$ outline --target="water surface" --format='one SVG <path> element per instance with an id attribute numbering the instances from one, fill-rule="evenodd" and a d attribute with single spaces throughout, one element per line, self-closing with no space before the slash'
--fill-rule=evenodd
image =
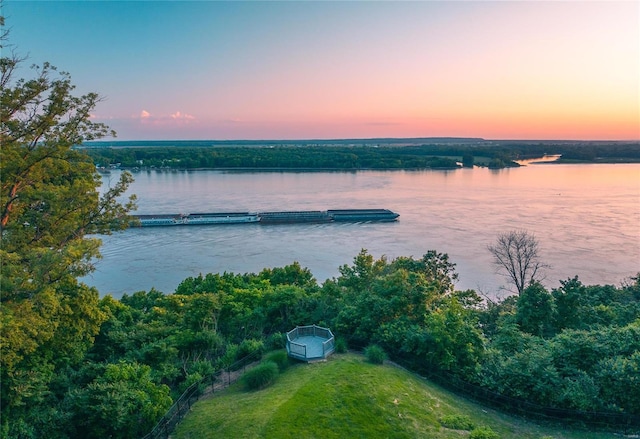
<path id="1" fill-rule="evenodd" d="M 492 296 L 500 295 L 506 280 L 495 273 L 487 247 L 499 233 L 513 229 L 527 229 L 539 238 L 543 262 L 550 264 L 545 283 L 551 287 L 559 286 L 558 281 L 578 275 L 585 284 L 618 284 L 640 270 L 640 164 L 595 165 L 538 164 L 514 169 L 492 170 L 481 168 L 446 171 L 387 171 L 285 173 L 281 172 L 165 171 L 137 172 L 130 191 L 137 194 L 140 214 L 221 211 L 318 210 L 348 208 L 388 208 L 401 214 L 397 223 L 347 223 L 272 225 L 253 224 L 132 229 L 103 238 L 102 260 L 97 261 L 97 271 L 83 280 L 104 294 L 120 295 L 154 287 L 169 294 L 186 277 L 213 272 L 257 272 L 266 267 L 284 266 L 295 261 L 310 269 L 319 282 L 338 275 L 338 266 L 352 262 L 354 256 L 364 247 L 376 257 L 421 256 L 429 250 L 448 253 L 460 276 L 458 289 L 472 288 Z M 115 173 L 105 177 L 105 185 L 118 178 Z"/>

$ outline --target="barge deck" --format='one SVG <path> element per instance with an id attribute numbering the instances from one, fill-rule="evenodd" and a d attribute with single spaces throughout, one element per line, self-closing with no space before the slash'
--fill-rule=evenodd
<path id="1" fill-rule="evenodd" d="M 399 214 L 387 209 L 338 209 L 322 211 L 279 211 L 255 213 L 249 212 L 216 212 L 210 213 L 133 215 L 134 220 L 132 226 L 148 227 L 154 226 L 201 225 L 224 224 L 245 224 L 249 223 L 272 224 L 315 223 L 344 222 L 386 222 L 397 221 Z"/>

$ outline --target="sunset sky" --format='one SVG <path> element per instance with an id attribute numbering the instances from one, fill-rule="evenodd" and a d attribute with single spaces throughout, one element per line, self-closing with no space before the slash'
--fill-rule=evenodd
<path id="1" fill-rule="evenodd" d="M 109 123 L 121 140 L 182 139 L 298 139 L 447 136 L 495 139 L 587 139 L 638 140 L 640 136 L 640 1 L 615 2 L 471 1 L 348 1 L 229 2 L 213 1 L 28 1 L 4 0 L 3 9 L 13 51 L 30 56 L 25 66 L 46 61 L 71 74 L 77 93 L 97 92 L 105 98 L 95 110 L 95 120 Z M 26 67 L 19 72 L 22 77 L 31 74 Z"/>

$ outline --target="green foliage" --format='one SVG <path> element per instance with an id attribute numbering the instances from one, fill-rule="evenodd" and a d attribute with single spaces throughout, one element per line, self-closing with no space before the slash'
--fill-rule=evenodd
<path id="1" fill-rule="evenodd" d="M 475 425 L 471 418 L 467 415 L 453 414 L 451 415 L 446 415 L 439 419 L 441 425 L 445 427 L 450 429 L 461 430 L 465 430 L 469 431 L 474 429 Z"/>
<path id="2" fill-rule="evenodd" d="M 252 355 L 254 359 L 259 359 L 264 351 L 264 343 L 260 340 L 251 339 L 247 339 L 242 341 L 242 342 L 239 346 L 237 354 L 238 360 Z"/>
<path id="3" fill-rule="evenodd" d="M 517 299 L 515 312 L 511 310 L 494 320 L 497 328 L 492 335 L 481 373 L 483 384 L 493 390 L 543 405 L 588 411 L 607 410 L 633 412 L 638 405 L 635 388 L 636 382 L 628 380 L 637 370 L 633 360 L 640 350 L 640 329 L 634 284 L 617 288 L 606 286 L 584 286 L 575 278 L 567 281 L 550 295 L 539 285 L 533 284 Z M 613 318 L 600 321 L 596 318 L 604 307 L 611 311 Z M 511 309 L 498 305 L 488 310 L 494 317 L 498 308 Z M 575 315 L 571 315 L 570 308 L 574 309 Z M 549 314 L 542 313 L 545 308 Z"/>
<path id="4" fill-rule="evenodd" d="M 622 410 L 629 413 L 640 413 L 640 375 L 640 350 L 636 350 L 634 353 L 628 356 L 619 355 L 601 360 L 596 367 L 595 374 L 597 380 L 600 385 L 600 394 L 603 400 L 607 402 L 607 408 L 615 410 Z"/>
<path id="5" fill-rule="evenodd" d="M 624 326 L 636 320 L 640 314 L 640 287 L 637 279 L 632 283 L 621 288 L 617 288 L 610 285 L 600 286 L 601 285 L 585 286 L 575 277 L 566 281 L 561 281 L 561 287 L 553 290 L 552 294 L 555 302 L 555 325 L 557 330 L 568 329 L 595 329 L 602 326 Z"/>
<path id="6" fill-rule="evenodd" d="M 100 240 L 86 235 L 105 233 L 126 227 L 128 212 L 135 207 L 133 197 L 121 204 L 122 197 L 132 180 L 131 174 L 123 172 L 119 181 L 101 195 L 98 190 L 101 180 L 90 158 L 75 147 L 85 141 L 100 138 L 111 133 L 105 125 L 92 122 L 90 115 L 101 98 L 94 93 L 76 97 L 69 74 L 59 72 L 48 63 L 33 67 L 33 78 L 16 78 L 23 59 L 3 54 L 0 63 L 0 286 L 0 340 L 0 403 L 3 413 L 2 422 L 14 435 L 16 428 L 28 435 L 48 424 L 50 432 L 65 422 L 66 413 L 56 413 L 49 386 L 62 369 L 80 364 L 107 316 L 98 308 L 99 292 L 78 282 L 77 278 L 93 271 L 92 261 L 99 255 Z"/>
<path id="7" fill-rule="evenodd" d="M 483 426 L 474 429 L 470 432 L 469 439 L 499 439 L 500 435 L 495 432 L 489 427 Z"/>
<path id="8" fill-rule="evenodd" d="M 272 384 L 277 379 L 279 371 L 278 365 L 272 361 L 265 361 L 260 364 L 247 371 L 242 377 L 242 381 L 248 390 L 260 390 Z"/>
<path id="9" fill-rule="evenodd" d="M 279 372 L 283 372 L 289 367 L 291 363 L 286 350 L 277 350 L 279 351 L 274 351 L 265 356 L 264 361 L 270 361 L 274 363 L 278 366 Z"/>
<path id="10" fill-rule="evenodd" d="M 383 349 L 377 345 L 370 345 L 364 349 L 364 354 L 368 361 L 373 364 L 383 364 L 387 356 Z"/>
<path id="11" fill-rule="evenodd" d="M 225 354 L 220 359 L 219 363 L 221 367 L 233 370 L 237 370 L 248 364 L 261 359 L 264 348 L 264 344 L 261 340 L 247 339 L 238 345 L 232 344 L 227 345 Z"/>
<path id="12" fill-rule="evenodd" d="M 266 350 L 274 350 L 281 349 L 285 348 L 286 344 L 286 333 L 276 332 L 269 335 L 264 342 L 264 346 Z"/>
<path id="13" fill-rule="evenodd" d="M 533 282 L 520 293 L 517 303 L 517 310 L 515 316 L 516 322 L 524 332 L 541 337 L 548 337 L 554 335 L 554 330 L 553 326 L 555 310 L 553 296 L 547 292 L 543 285 L 538 282 Z"/>
<path id="14" fill-rule="evenodd" d="M 150 367 L 133 363 L 121 363 L 107 365 L 103 375 L 98 377 L 85 387 L 70 392 L 65 399 L 65 403 L 74 414 L 71 421 L 75 430 L 74 437 L 97 437 L 136 438 L 145 435 L 172 404 L 168 386 L 154 384 L 151 380 Z"/>
<path id="15" fill-rule="evenodd" d="M 484 349 L 483 338 L 478 326 L 476 309 L 480 300 L 473 291 L 454 292 L 454 283 L 457 278 L 454 264 L 450 262 L 448 256 L 431 250 L 420 259 L 401 257 L 389 262 L 384 257 L 376 261 L 364 250 L 354 260 L 354 265 L 341 267 L 341 276 L 337 281 L 344 291 L 337 314 L 331 325 L 337 332 L 349 335 L 349 341 L 354 345 L 378 344 L 392 356 L 399 355 L 416 365 L 427 364 L 432 368 L 450 370 L 464 376 L 471 376 L 475 374 Z"/>
<path id="16" fill-rule="evenodd" d="M 269 280 L 270 284 L 274 286 L 281 285 L 288 285 L 312 289 L 317 287 L 317 282 L 308 268 L 303 268 L 297 261 L 292 264 L 284 267 L 268 268 L 263 269 L 259 274 L 262 279 Z"/>
<path id="17" fill-rule="evenodd" d="M 452 169 L 459 167 L 456 162 L 445 153 L 438 151 L 433 148 L 415 147 L 385 147 L 373 148 L 369 147 L 335 146 L 329 147 L 307 146 L 300 148 L 296 145 L 279 145 L 270 148 L 238 146 L 227 147 L 220 145 L 214 148 L 196 147 L 176 147 L 169 145 L 164 147 L 94 148 L 88 150 L 96 163 L 103 164 L 120 163 L 126 167 L 157 167 L 187 169 L 198 168 L 263 168 L 296 169 L 340 169 L 344 170 L 363 169 L 415 169 L 436 168 Z"/>
<path id="18" fill-rule="evenodd" d="M 347 340 L 343 337 L 339 336 L 340 337 L 336 337 L 335 342 L 335 346 L 334 346 L 336 354 L 337 353 L 346 353 L 348 349 L 348 344 Z"/>
<path id="19" fill-rule="evenodd" d="M 465 153 L 462 158 L 462 163 L 463 167 L 468 168 L 473 168 L 474 164 L 474 158 L 473 154 L 469 153 Z"/>

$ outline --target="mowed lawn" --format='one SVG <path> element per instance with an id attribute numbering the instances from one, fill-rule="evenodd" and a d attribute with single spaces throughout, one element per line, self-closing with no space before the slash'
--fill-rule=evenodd
<path id="1" fill-rule="evenodd" d="M 454 395 L 431 383 L 390 365 L 372 365 L 363 356 L 352 354 L 334 355 L 328 362 L 309 364 L 296 364 L 283 373 L 272 386 L 258 391 L 246 391 L 239 382 L 226 390 L 198 402 L 178 427 L 172 437 L 176 439 L 215 438 L 271 438 L 275 439 L 294 438 L 298 439 L 311 438 L 325 439 L 334 438 L 462 438 L 470 437 L 470 430 L 458 430 L 445 427 L 447 417 L 459 415 L 468 417 L 475 427 L 489 427 L 502 438 L 562 438 L 601 439 L 619 437 L 613 434 L 597 433 L 554 426 L 538 425 L 488 409 Z"/>

